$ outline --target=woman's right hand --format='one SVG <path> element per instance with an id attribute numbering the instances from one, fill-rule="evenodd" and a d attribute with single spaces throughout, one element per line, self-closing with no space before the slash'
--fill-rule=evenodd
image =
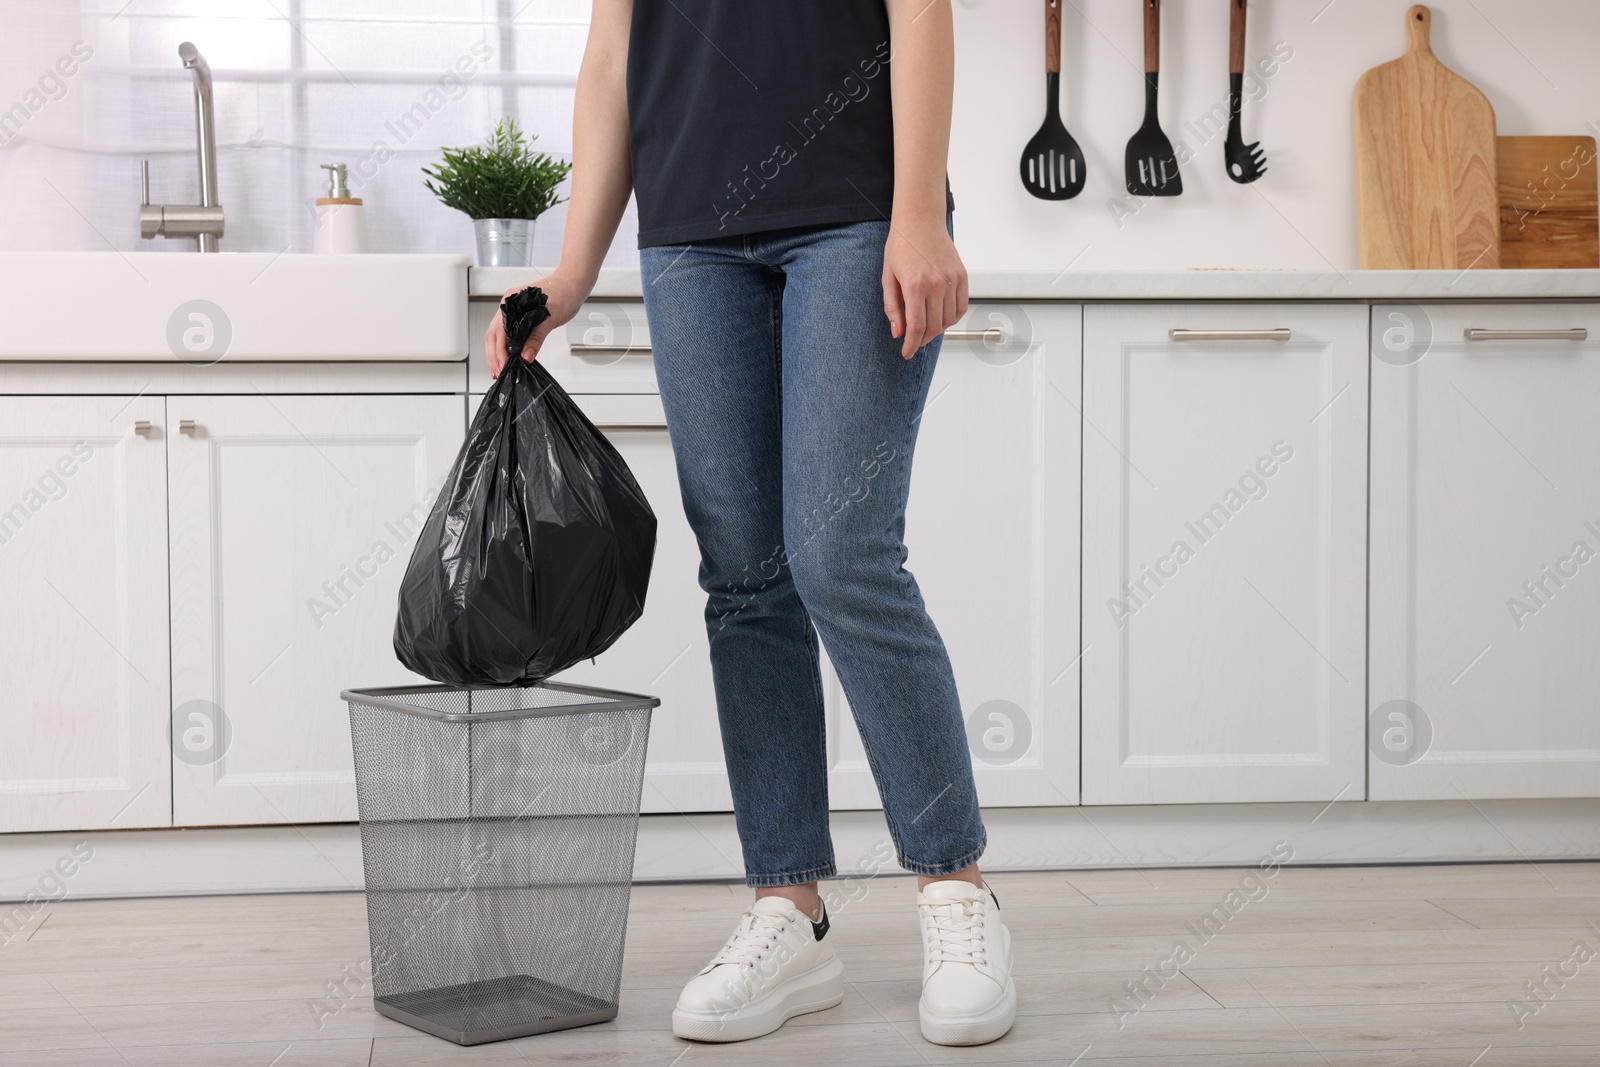
<path id="1" fill-rule="evenodd" d="M 546 336 L 553 330 L 571 321 L 592 289 L 592 285 L 581 285 L 570 279 L 558 268 L 536 284 L 545 293 L 550 317 L 533 330 L 521 353 L 523 361 L 531 363 L 535 359 Z M 486 362 L 492 377 L 497 379 L 509 358 L 502 314 L 498 309 L 485 335 Z M 509 296 L 525 287 L 519 286 L 506 291 L 502 296 Z"/>

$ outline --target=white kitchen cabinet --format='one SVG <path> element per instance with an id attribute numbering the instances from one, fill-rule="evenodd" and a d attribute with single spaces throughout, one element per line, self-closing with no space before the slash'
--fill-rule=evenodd
<path id="1" fill-rule="evenodd" d="M 1091 305 L 1085 311 L 1083 627 L 1083 800 L 1088 804 L 1327 800 L 1363 797 L 1367 359 L 1367 307 L 1330 305 L 1125 305 Z"/>
<path id="2" fill-rule="evenodd" d="M 1082 316 L 1076 305 L 977 303 L 944 343 L 919 430 L 907 518 L 908 562 L 951 656 L 981 802 L 990 806 L 1062 805 L 1078 803 L 1078 559 Z M 878 807 L 879 799 L 838 678 L 829 673 L 830 801 L 837 808 Z M 988 330 L 1000 330 L 997 340 L 961 339 Z"/>
<path id="3" fill-rule="evenodd" d="M 1373 711 L 1370 787 L 1373 800 L 1600 796 L 1600 472 L 1600 307 L 1585 304 L 1375 306 L 1373 316 L 1370 704 Z M 1510 331 L 1510 337 L 1468 340 L 1468 330 Z"/>
<path id="4" fill-rule="evenodd" d="M 1081 314 L 1073 305 L 979 305 L 957 331 L 1002 330 L 1002 340 L 954 340 L 945 344 L 920 429 L 907 531 L 909 561 L 952 656 L 982 800 L 989 805 L 1053 805 L 1077 801 L 1077 560 Z M 731 805 L 718 728 L 704 619 L 705 594 L 698 585 L 699 553 L 684 513 L 658 396 L 621 392 L 576 395 L 631 465 L 659 516 L 658 546 L 646 612 L 636 625 L 594 663 L 579 664 L 563 674 L 564 679 L 660 696 L 653 730 L 644 793 L 645 811 L 726 811 Z M 830 800 L 835 809 L 877 807 L 880 800 L 842 688 L 825 658 L 823 670 L 830 766 Z"/>
<path id="5" fill-rule="evenodd" d="M 172 767 L 174 821 L 178 826 L 352 820 L 356 815 L 348 720 L 341 689 L 417 682 L 394 658 L 391 641 L 397 590 L 418 531 L 463 439 L 464 399 L 460 396 L 255 396 L 173 396 L 168 399 L 174 727 L 180 734 Z"/>
<path id="6" fill-rule="evenodd" d="M 731 797 L 722 754 L 704 615 L 706 597 L 698 582 L 699 550 L 683 511 L 673 456 L 658 394 L 626 393 L 573 394 L 576 401 L 624 457 L 657 516 L 657 540 L 644 614 L 612 647 L 592 661 L 578 662 L 560 675 L 562 681 L 657 696 L 662 704 L 653 714 L 641 803 L 645 813 L 681 813 L 731 810 Z M 484 397 L 477 393 L 469 399 L 474 413 Z"/>
<path id="7" fill-rule="evenodd" d="M 658 696 L 662 703 L 653 715 L 642 800 L 644 812 L 731 811 L 731 796 L 724 767 L 704 617 L 706 597 L 698 582 L 700 553 L 684 512 L 660 398 L 653 394 L 580 395 L 574 397 L 622 455 L 658 516 L 657 542 L 644 614 L 609 650 L 562 673 L 561 680 Z"/>
<path id="8" fill-rule="evenodd" d="M 150 397 L 43 397 L 0 397 L 0 710 L 0 832 L 168 826 L 171 812 L 167 736 L 169 677 L 163 400 Z"/>

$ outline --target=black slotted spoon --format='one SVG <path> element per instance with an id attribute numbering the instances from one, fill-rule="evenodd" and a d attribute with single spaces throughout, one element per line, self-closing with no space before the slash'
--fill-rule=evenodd
<path id="1" fill-rule="evenodd" d="M 1145 70 L 1146 109 L 1143 124 L 1128 143 L 1125 168 L 1127 189 L 1130 194 L 1145 197 L 1181 195 L 1183 188 L 1176 155 L 1171 142 L 1160 128 L 1158 113 L 1158 92 L 1160 61 L 1160 0 L 1144 0 Z"/>
<path id="2" fill-rule="evenodd" d="M 1023 185 L 1033 196 L 1048 200 L 1065 200 L 1078 196 L 1086 182 L 1085 158 L 1078 144 L 1066 129 L 1062 121 L 1059 108 L 1061 15 L 1060 0 L 1045 0 L 1046 21 L 1047 111 L 1042 127 L 1028 143 L 1021 159 L 1020 172 Z"/>

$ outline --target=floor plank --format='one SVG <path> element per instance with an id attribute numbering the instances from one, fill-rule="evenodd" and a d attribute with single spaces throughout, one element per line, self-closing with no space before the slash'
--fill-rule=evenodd
<path id="1" fill-rule="evenodd" d="M 1270 900 L 1359 900 L 1392 893 L 1415 899 L 1434 897 L 1559 897 L 1600 895 L 1600 864 L 1540 861 L 1499 864 L 1427 865 L 1400 867 L 1364 867 L 1280 868 L 1270 876 L 1256 869 L 1254 879 L 1267 886 Z M 1143 904 L 1148 903 L 1210 902 L 1228 889 L 1238 887 L 1252 870 L 1243 868 L 1196 869 L 1146 868 L 1142 869 L 1072 872 L 1066 876 L 1073 886 L 1095 903 Z"/>
<path id="2" fill-rule="evenodd" d="M 366 1067 L 371 1055 L 372 1039 L 304 1042 L 262 1042 L 124 1047 L 114 1049 L 0 1054 L 0 1067 L 270 1067 Z"/>
<path id="3" fill-rule="evenodd" d="M 1501 898 L 1473 899 L 1450 897 L 1429 898 L 1435 905 L 1479 929 L 1516 929 L 1520 930 L 1555 929 L 1569 930 L 1575 935 L 1600 938 L 1600 894 L 1593 896 L 1540 899 L 1535 906 L 1527 898 Z"/>
<path id="4" fill-rule="evenodd" d="M 1485 1004 L 1493 1010 L 1504 1010 L 1508 1001 L 1529 996 L 1525 983 L 1542 981 L 1542 963 L 1518 961 L 1483 964 L 1385 964 L 1362 966 L 1315 965 L 1268 968 L 1191 968 L 1185 975 L 1224 1007 L 1279 1006 L 1319 1006 L 1385 1004 Z M 1600 980 L 1589 981 L 1592 976 L 1586 968 L 1580 978 L 1563 983 L 1559 997 L 1581 1000 L 1600 1000 Z"/>

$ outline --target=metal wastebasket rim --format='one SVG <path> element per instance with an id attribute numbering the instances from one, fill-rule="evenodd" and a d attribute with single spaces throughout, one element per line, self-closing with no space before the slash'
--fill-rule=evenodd
<path id="1" fill-rule="evenodd" d="M 658 697 L 603 689 L 571 683 L 544 681 L 528 686 L 510 687 L 433 684 L 349 689 L 341 692 L 341 699 L 347 702 L 449 722 L 483 722 L 525 718 L 655 709 L 661 704 Z M 542 689 L 601 698 L 597 702 L 469 712 L 448 711 L 398 699 L 412 695 L 446 693 L 501 692 L 512 689 Z"/>

